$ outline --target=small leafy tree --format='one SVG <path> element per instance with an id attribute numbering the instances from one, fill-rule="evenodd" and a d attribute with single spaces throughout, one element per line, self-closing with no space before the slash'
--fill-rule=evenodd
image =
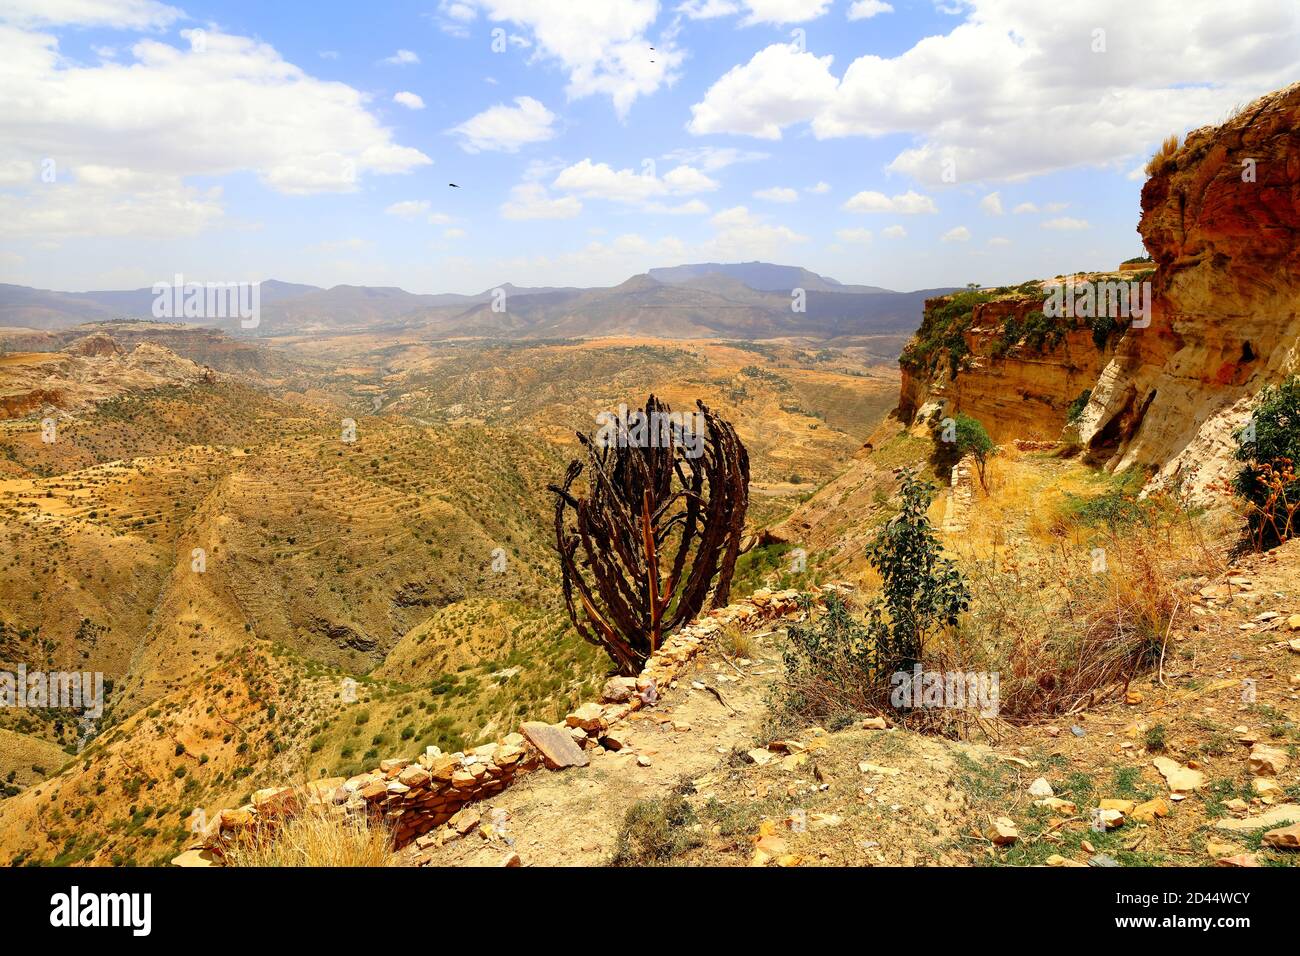
<path id="1" fill-rule="evenodd" d="M 954 562 L 942 556 L 942 547 L 927 515 L 936 488 L 909 470 L 904 472 L 901 485 L 902 510 L 880 529 L 867 551 L 869 561 L 882 578 L 882 594 L 871 606 L 868 627 L 881 662 L 888 662 L 891 669 L 899 666 L 908 667 L 920 661 L 926 640 L 944 627 L 956 626 L 959 614 L 969 608 L 970 594 Z"/>
<path id="2" fill-rule="evenodd" d="M 940 452 L 938 456 L 946 466 L 953 467 L 964 457 L 969 454 L 975 458 L 981 486 L 987 490 L 985 479 L 987 461 L 997 453 L 998 447 L 993 441 L 982 424 L 976 419 L 963 413 L 958 413 L 955 418 L 942 420 L 936 424 L 940 437 Z"/>
<path id="3" fill-rule="evenodd" d="M 878 531 L 866 553 L 882 580 L 881 592 L 869 604 L 865 621 L 855 618 L 844 601 L 836 592 L 827 593 L 824 612 L 808 623 L 791 625 L 785 658 L 786 680 L 783 690 L 785 709 L 810 718 L 835 718 L 848 713 L 888 708 L 892 674 L 908 670 L 923 660 L 927 643 L 945 629 L 956 625 L 960 614 L 970 606 L 970 593 L 954 563 L 942 555 L 940 542 L 926 515 L 936 489 L 911 471 L 903 472 L 900 512 Z"/>
<path id="4" fill-rule="evenodd" d="M 1244 464 L 1233 479 L 1233 490 L 1247 502 L 1249 528 L 1256 547 L 1260 549 L 1279 543 L 1300 533 L 1300 479 L 1296 474 L 1296 466 L 1300 459 L 1300 377 L 1293 376 L 1279 387 L 1266 387 L 1260 394 L 1258 405 L 1250 423 L 1235 434 L 1238 443 L 1235 458 Z"/>

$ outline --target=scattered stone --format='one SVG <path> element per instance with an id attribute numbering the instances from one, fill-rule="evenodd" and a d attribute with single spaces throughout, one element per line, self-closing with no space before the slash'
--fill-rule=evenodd
<path id="1" fill-rule="evenodd" d="M 1181 766 L 1175 761 L 1166 757 L 1158 757 L 1153 760 L 1153 764 L 1156 768 L 1163 775 L 1170 790 L 1176 793 L 1183 793 L 1192 792 L 1205 785 L 1205 777 L 1202 772 Z"/>
<path id="2" fill-rule="evenodd" d="M 1087 864 L 1069 859 L 1058 854 L 1050 854 L 1045 861 L 1045 865 L 1052 867 L 1087 867 Z"/>
<path id="3" fill-rule="evenodd" d="M 1127 814 L 1132 812 L 1136 805 L 1136 801 L 1125 799 L 1103 799 L 1099 801 L 1099 808 L 1105 810 L 1114 810 L 1118 811 L 1122 814 Z"/>
<path id="4" fill-rule="evenodd" d="M 497 866 L 507 868 L 522 867 L 522 862 L 519 853 L 511 852 L 504 857 Z"/>
<path id="5" fill-rule="evenodd" d="M 520 731 L 530 743 L 540 751 L 547 767 L 551 769 L 561 769 L 574 766 L 588 766 L 589 758 L 560 727 L 540 722 L 526 722 L 521 726 Z"/>
<path id="6" fill-rule="evenodd" d="M 1068 815 L 1074 815 L 1077 811 L 1077 807 L 1075 803 L 1071 801 L 1055 797 L 1050 797 L 1034 801 L 1034 805 L 1046 808 L 1056 812 Z"/>
<path id="7" fill-rule="evenodd" d="M 1238 832 L 1248 832 L 1268 827 L 1274 827 L 1300 823 L 1300 804 L 1285 804 L 1274 808 L 1264 813 L 1239 819 L 1221 819 L 1214 824 L 1217 829 Z M 1238 801 L 1245 810 L 1244 801 Z"/>
<path id="8" fill-rule="evenodd" d="M 1082 726 L 1074 725 L 1070 729 L 1071 733 L 1076 737 L 1081 738 L 1086 736 L 1086 731 Z"/>
<path id="9" fill-rule="evenodd" d="M 1041 776 L 1032 782 L 1028 789 L 1029 796 L 1037 798 L 1048 798 L 1054 796 L 1054 791 L 1046 779 Z"/>
<path id="10" fill-rule="evenodd" d="M 1285 827 L 1266 832 L 1263 837 L 1263 842 L 1272 847 L 1280 849 L 1300 849 L 1300 824 L 1292 824 Z"/>
<path id="11" fill-rule="evenodd" d="M 585 731 L 601 731 L 607 729 L 607 723 L 602 706 L 596 703 L 588 703 L 582 705 L 566 717 L 566 724 L 570 727 L 580 728 Z"/>
<path id="12" fill-rule="evenodd" d="M 1112 808 L 1099 808 L 1096 813 L 1096 822 L 1107 830 L 1119 828 L 1123 826 L 1125 822 L 1125 815 L 1121 810 Z"/>
<path id="13" fill-rule="evenodd" d="M 986 830 L 985 835 L 994 845 L 1001 846 L 1011 845 L 1019 840 L 1019 833 L 1013 821 L 1005 816 L 994 819 Z"/>
<path id="14" fill-rule="evenodd" d="M 1214 859 L 1218 859 L 1236 854 L 1240 848 L 1233 844 L 1217 842 L 1213 840 L 1206 841 L 1205 847 L 1207 854 Z"/>
<path id="15" fill-rule="evenodd" d="M 770 750 L 759 748 L 755 748 L 746 752 L 746 756 L 750 762 L 760 766 L 764 766 L 776 758 Z"/>
<path id="16" fill-rule="evenodd" d="M 1252 773 L 1258 776 L 1276 776 L 1282 773 L 1289 763 L 1288 755 L 1283 750 L 1258 743 L 1252 750 L 1249 759 L 1249 766 Z"/>
<path id="17" fill-rule="evenodd" d="M 630 701 L 637 691 L 637 681 L 635 677 L 616 676 L 607 680 L 602 691 L 601 700 L 610 703 L 625 703 Z"/>
<path id="18" fill-rule="evenodd" d="M 653 765 L 652 764 L 651 758 L 643 754 L 637 756 L 636 761 L 639 767 L 647 768 Z"/>
<path id="19" fill-rule="evenodd" d="M 868 730 L 887 730 L 889 725 L 884 717 L 876 716 L 867 718 L 863 721 L 862 728 Z"/>
<path id="20" fill-rule="evenodd" d="M 1253 853 L 1243 853 L 1232 856 L 1219 858 L 1215 861 L 1215 866 L 1220 867 L 1232 867 L 1236 868 L 1245 867 L 1257 867 L 1261 865 L 1258 861 L 1257 855 Z"/>
<path id="21" fill-rule="evenodd" d="M 1169 804 L 1161 798 L 1156 798 L 1134 806 L 1132 811 L 1128 814 L 1129 818 L 1136 822 L 1148 824 L 1154 823 L 1156 819 L 1168 816 L 1171 811 Z"/>
<path id="22" fill-rule="evenodd" d="M 1121 865 L 1112 857 L 1105 854 L 1094 854 L 1088 861 L 1090 866 L 1103 868 L 1114 867 L 1118 867 Z"/>

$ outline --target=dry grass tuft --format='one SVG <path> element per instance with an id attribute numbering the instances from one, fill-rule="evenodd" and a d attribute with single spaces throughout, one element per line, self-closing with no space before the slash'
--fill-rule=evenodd
<path id="1" fill-rule="evenodd" d="M 387 867 L 397 865 L 389 831 L 380 823 L 360 817 L 339 818 L 321 807 L 312 807 L 279 826 L 259 826 L 246 833 L 226 848 L 225 858 L 228 865 L 239 867 Z"/>
<path id="2" fill-rule="evenodd" d="M 1145 174 L 1150 177 L 1167 171 L 1174 167 L 1174 157 L 1179 147 L 1179 136 L 1175 133 L 1166 138 L 1159 149 L 1148 162 L 1145 167 Z"/>

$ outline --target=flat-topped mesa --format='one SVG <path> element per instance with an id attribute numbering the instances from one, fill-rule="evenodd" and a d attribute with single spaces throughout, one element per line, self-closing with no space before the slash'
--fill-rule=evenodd
<path id="1" fill-rule="evenodd" d="M 1192 131 L 1181 148 L 1156 158 L 1143 192 L 1139 231 L 1155 264 L 1127 263 L 1121 272 L 1071 276 L 994 290 L 971 290 L 927 301 L 924 324 L 903 354 L 899 417 L 917 426 L 960 412 L 979 418 L 995 441 L 1059 439 L 1068 423 L 1068 437 L 1109 470 L 1147 469 L 1154 475 L 1147 488 L 1176 490 L 1194 500 L 1205 500 L 1233 469 L 1234 432 L 1247 421 L 1255 394 L 1300 370 L 1300 83 L 1256 100 L 1220 126 Z M 1085 312 L 1070 320 L 1052 316 L 1046 289 L 1072 283 L 1092 286 L 1149 283 L 1150 313 L 1136 318 Z"/>
<path id="2" fill-rule="evenodd" d="M 800 592 L 758 590 L 748 599 L 712 611 L 674 633 L 653 653 L 637 678 L 613 678 L 606 683 L 601 701 L 582 704 L 557 725 L 525 721 L 518 732 L 462 753 L 444 754 L 432 747 L 415 759 L 397 758 L 381 761 L 376 768 L 349 778 L 331 778 L 313 781 L 304 788 L 274 787 L 256 791 L 248 805 L 218 811 L 202 830 L 201 839 L 171 862 L 181 866 L 220 866 L 225 846 L 245 831 L 301 812 L 304 801 L 341 817 L 359 813 L 383 820 L 392 832 L 394 846 L 399 849 L 416 840 L 422 849 L 437 837 L 429 832 L 450 822 L 472 804 L 501 792 L 519 775 L 543 767 L 554 770 L 587 765 L 591 750 L 622 750 L 626 738 L 620 723 L 636 710 L 653 705 L 658 691 L 669 687 L 682 669 L 729 625 L 744 628 L 798 611 Z M 841 587 L 830 583 L 823 590 Z"/>

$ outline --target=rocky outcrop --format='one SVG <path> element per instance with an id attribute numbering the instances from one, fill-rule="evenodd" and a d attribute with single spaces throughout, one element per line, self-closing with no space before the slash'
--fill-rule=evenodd
<path id="1" fill-rule="evenodd" d="M 979 419 L 997 441 L 1058 439 L 1074 404 L 1077 417 L 1069 436 L 1109 470 L 1148 469 L 1153 476 L 1147 488 L 1173 489 L 1194 500 L 1207 498 L 1233 468 L 1234 431 L 1246 422 L 1258 390 L 1300 371 L 1300 83 L 1254 101 L 1221 126 L 1198 129 L 1156 169 L 1143 188 L 1140 233 L 1155 264 L 1154 272 L 1125 272 L 1123 281 L 1150 281 L 1152 296 L 1150 321 L 1126 323 L 1095 337 L 1086 319 L 1036 342 L 1006 342 L 1006 320 L 1043 308 L 1020 287 L 1007 296 L 976 305 L 961 336 L 942 343 L 960 354 L 952 367 L 947 361 L 908 366 L 905 352 L 899 412 L 905 423 L 963 412 Z M 952 300 L 927 302 L 927 316 Z"/>
<path id="2" fill-rule="evenodd" d="M 1073 322 L 1056 338 L 1040 343 L 1018 341 L 1006 346 L 1007 323 L 1024 323 L 1031 314 L 1042 311 L 1045 293 L 1017 294 L 974 305 L 969 326 L 961 334 L 965 350 L 956 375 L 945 359 L 932 369 L 902 366 L 899 414 L 907 423 L 925 422 L 962 412 L 978 419 L 996 442 L 1003 443 L 1018 438 L 1039 441 L 1058 439 L 1072 403 L 1086 390 L 1093 386 L 1112 351 L 1113 341 L 1098 348 L 1089 327 Z M 927 301 L 927 311 L 942 306 L 947 297 Z"/>
<path id="3" fill-rule="evenodd" d="M 1143 188 L 1140 234 L 1156 262 L 1151 327 L 1128 330 L 1099 379 L 1080 424 L 1080 438 L 1114 470 L 1146 465 L 1156 470 L 1154 484 L 1200 497 L 1231 470 L 1232 432 L 1247 421 L 1252 397 L 1264 386 L 1300 371 L 1300 83 L 1253 102 L 1220 127 L 1198 129 Z"/>

